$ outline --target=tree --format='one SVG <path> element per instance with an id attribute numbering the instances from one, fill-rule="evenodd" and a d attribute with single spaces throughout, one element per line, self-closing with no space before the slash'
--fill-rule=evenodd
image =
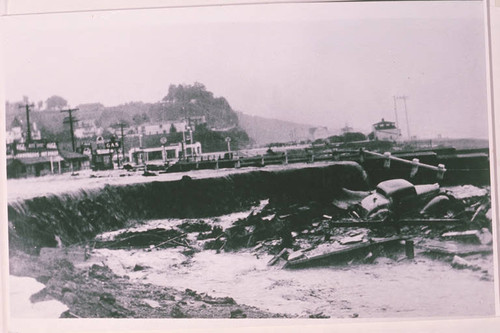
<path id="1" fill-rule="evenodd" d="M 363 133 L 357 132 L 349 132 L 342 135 L 344 136 L 344 140 L 345 142 L 362 141 L 366 140 L 367 138 Z"/>
<path id="2" fill-rule="evenodd" d="M 213 93 L 207 90 L 202 83 L 197 82 L 192 85 L 187 85 L 183 84 L 177 85 L 170 85 L 168 89 L 168 94 L 163 98 L 163 102 L 166 102 L 165 111 L 170 119 L 177 119 L 204 116 L 207 122 L 209 127 L 223 129 L 238 127 L 238 116 L 231 107 L 228 101 L 223 97 L 214 97 Z"/>
<path id="3" fill-rule="evenodd" d="M 177 131 L 176 126 L 175 128 L 174 123 L 172 123 L 169 130 L 169 133 L 176 133 Z"/>
<path id="4" fill-rule="evenodd" d="M 53 111 L 55 110 L 59 110 L 67 106 L 67 101 L 63 98 L 59 96 L 55 95 L 53 95 L 46 100 L 46 104 L 47 110 Z"/>
<path id="5" fill-rule="evenodd" d="M 137 125 L 143 124 L 144 123 L 149 122 L 150 119 L 148 115 L 144 112 L 141 114 L 135 114 L 133 117 L 133 122 Z"/>

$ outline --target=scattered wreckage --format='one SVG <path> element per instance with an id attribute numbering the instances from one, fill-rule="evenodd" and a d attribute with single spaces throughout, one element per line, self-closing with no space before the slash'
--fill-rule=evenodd
<path id="1" fill-rule="evenodd" d="M 354 261 L 364 263 L 372 262 L 377 256 L 395 256 L 399 258 L 414 258 L 416 248 L 422 253 L 451 257 L 491 253 L 491 219 L 488 215 L 490 205 L 489 192 L 471 197 L 463 196 L 457 199 L 450 191 L 440 188 L 439 184 L 415 185 L 403 179 L 393 179 L 380 182 L 373 191 L 367 192 L 344 190 L 331 202 L 280 202 L 270 200 L 245 218 L 237 220 L 230 226 L 224 229 L 216 223 L 218 219 L 190 221 L 170 229 L 153 229 L 138 231 L 127 231 L 107 240 L 97 239 L 94 248 L 122 248 L 127 247 L 144 248 L 149 251 L 165 247 L 183 247 L 187 256 L 203 250 L 229 251 L 249 249 L 256 255 L 275 255 L 268 264 L 289 268 L 299 268 L 350 263 Z M 457 267 L 467 267 L 459 257 Z"/>

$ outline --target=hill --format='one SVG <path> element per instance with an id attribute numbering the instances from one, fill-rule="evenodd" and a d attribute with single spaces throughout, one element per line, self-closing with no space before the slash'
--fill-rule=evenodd
<path id="1" fill-rule="evenodd" d="M 311 140 L 313 141 L 318 138 L 328 136 L 325 128 L 321 128 L 305 124 L 300 124 L 292 122 L 249 115 L 237 111 L 239 126 L 246 132 L 256 145 L 266 145 L 271 143 L 297 141 L 297 142 Z M 319 133 L 320 128 L 323 133 Z"/>

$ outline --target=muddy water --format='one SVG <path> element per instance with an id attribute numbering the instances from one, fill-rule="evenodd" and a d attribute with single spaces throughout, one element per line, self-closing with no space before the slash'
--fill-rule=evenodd
<path id="1" fill-rule="evenodd" d="M 249 250 L 219 254 L 211 250 L 198 252 L 192 258 L 180 253 L 184 248 L 171 248 L 150 251 L 138 250 L 95 250 L 93 257 L 98 262 L 102 261 L 117 274 L 129 276 L 132 281 L 174 287 L 182 290 L 187 288 L 215 296 L 232 297 L 239 303 L 255 306 L 273 312 L 304 316 L 321 313 L 334 318 L 351 317 L 371 318 L 384 317 L 457 316 L 490 315 L 494 314 L 494 287 L 492 279 L 484 279 L 484 273 L 453 269 L 448 262 L 432 259 L 417 255 L 415 260 L 395 260 L 387 258 L 379 258 L 373 264 L 289 270 L 266 266 L 272 256 L 255 254 Z M 175 226 L 185 220 L 151 220 L 139 229 Z M 249 216 L 247 212 L 220 217 L 213 222 L 225 228 L 238 218 Z M 491 275 L 493 268 L 488 266 L 492 261 L 491 256 L 481 259 Z M 147 268 L 140 271 L 133 271 L 136 264 Z M 106 234 L 104 238 L 112 235 Z"/>

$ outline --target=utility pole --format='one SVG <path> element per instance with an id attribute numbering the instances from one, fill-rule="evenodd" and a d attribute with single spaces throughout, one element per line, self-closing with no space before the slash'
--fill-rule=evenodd
<path id="1" fill-rule="evenodd" d="M 397 111 L 397 97 L 395 96 L 393 96 L 394 104 L 395 119 L 396 123 L 396 127 L 399 128 L 398 114 Z"/>
<path id="2" fill-rule="evenodd" d="M 402 96 L 396 96 L 394 98 L 395 104 L 396 106 L 396 99 L 400 99 L 403 100 L 405 112 L 406 122 L 407 127 L 408 139 L 411 140 L 411 135 L 409 123 L 408 113 L 407 109 L 407 105 L 406 101 L 409 97 L 404 95 Z"/>
<path id="3" fill-rule="evenodd" d="M 408 135 L 408 137 L 411 141 L 411 136 L 409 122 L 407 109 L 406 98 L 407 100 L 408 96 L 401 96 L 400 98 L 403 100 L 404 104 L 405 113 L 406 117 L 407 129 Z"/>
<path id="4" fill-rule="evenodd" d="M 185 133 L 187 125 L 185 124 L 182 131 L 183 135 L 182 147 L 183 155 L 183 159 L 185 160 L 187 159 L 186 152 L 186 138 Z M 186 123 L 188 118 L 187 115 L 187 111 L 185 107 L 183 106 L 182 105 L 182 110 L 185 116 L 185 121 Z"/>
<path id="5" fill-rule="evenodd" d="M 75 141 L 74 136 L 73 123 L 79 120 L 73 118 L 72 112 L 75 112 L 79 110 L 78 108 L 72 109 L 71 108 L 66 110 L 61 110 L 61 112 L 68 112 L 69 117 L 62 122 L 65 123 L 69 123 L 70 127 L 71 138 L 72 142 L 72 151 L 75 152 Z"/>
<path id="6" fill-rule="evenodd" d="M 121 141 L 122 157 L 123 161 L 125 159 L 125 155 L 124 138 L 124 127 L 128 125 L 122 121 L 122 122 L 115 124 L 115 126 L 120 128 L 121 134 Z"/>
<path id="7" fill-rule="evenodd" d="M 30 107 L 34 107 L 34 106 L 33 102 L 32 104 L 19 105 L 19 108 L 25 108 L 26 110 L 27 129 L 27 133 L 26 144 L 29 144 L 31 141 L 31 127 L 29 115 L 30 111 Z"/>

